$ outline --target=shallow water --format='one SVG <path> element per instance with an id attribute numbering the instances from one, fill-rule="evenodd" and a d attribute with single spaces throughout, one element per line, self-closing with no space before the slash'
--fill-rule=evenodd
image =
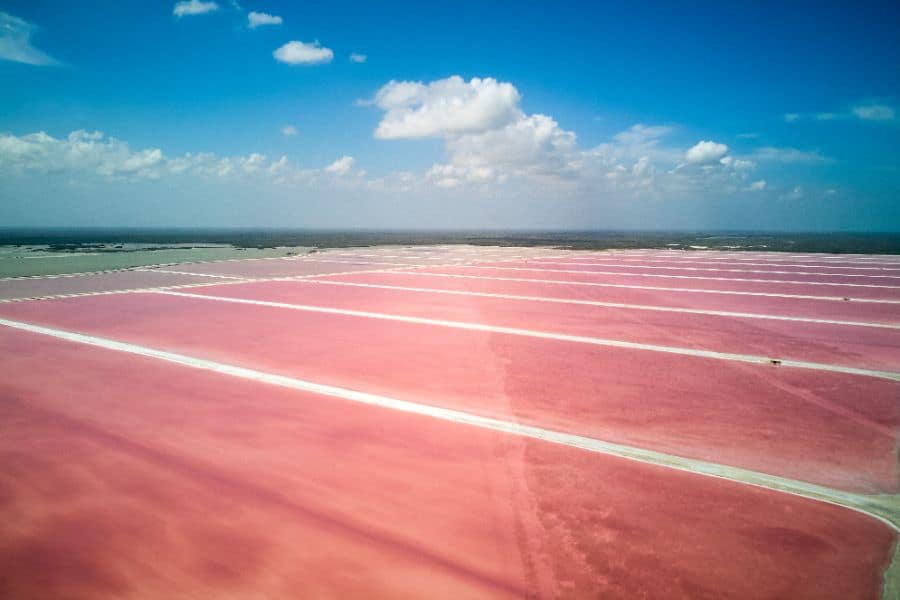
<path id="1" fill-rule="evenodd" d="M 159 264 L 222 260 L 240 258 L 257 258 L 286 256 L 292 254 L 305 254 L 309 248 L 296 246 L 260 249 L 252 248 L 236 248 L 229 245 L 216 245 L 204 244 L 200 247 L 168 247 L 164 249 L 152 244 L 121 244 L 122 248 L 114 249 L 112 243 L 103 248 L 88 248 L 75 252 L 64 252 L 44 246 L 0 246 L 0 277 L 9 277 L 62 274 L 127 268 Z"/>

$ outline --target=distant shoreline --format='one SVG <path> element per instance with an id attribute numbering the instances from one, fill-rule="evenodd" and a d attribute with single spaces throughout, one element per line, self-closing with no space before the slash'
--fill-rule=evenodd
<path id="1" fill-rule="evenodd" d="M 586 250 L 645 248 L 692 250 L 728 250 L 879 254 L 900 254 L 900 233 L 801 233 L 710 231 L 705 232 L 621 231 L 507 231 L 485 230 L 444 231 L 426 230 L 415 231 L 263 229 L 61 228 L 0 228 L 0 246 L 43 246 L 55 252 L 127 252 L 133 249 L 115 246 L 152 244 L 156 247 L 143 250 L 166 249 L 176 246 L 206 247 L 210 245 L 238 248 L 272 249 L 282 247 L 335 248 L 386 245 L 413 245 L 458 244 L 512 246 L 545 246 Z"/>

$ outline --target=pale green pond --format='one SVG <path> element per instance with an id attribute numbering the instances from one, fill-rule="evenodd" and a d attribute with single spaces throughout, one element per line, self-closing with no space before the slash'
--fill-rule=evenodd
<path id="1" fill-rule="evenodd" d="M 76 251 L 52 251 L 46 246 L 0 246 L 0 277 L 10 277 L 75 273 L 128 268 L 159 264 L 193 262 L 245 258 L 258 258 L 286 256 L 296 254 L 306 254 L 311 248 L 298 246 L 260 249 L 252 248 L 236 248 L 229 245 L 200 244 L 192 248 L 190 244 L 170 244 L 165 246 L 148 244 L 107 244 L 103 249 L 87 248 Z"/>

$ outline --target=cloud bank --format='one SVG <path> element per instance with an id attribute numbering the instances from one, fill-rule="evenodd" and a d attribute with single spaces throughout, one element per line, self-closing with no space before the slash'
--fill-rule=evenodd
<path id="1" fill-rule="evenodd" d="M 132 150 L 127 143 L 97 131 L 77 130 L 62 138 L 55 138 L 42 131 L 22 136 L 0 135 L 0 174 L 9 175 L 42 174 L 66 174 L 103 181 L 137 182 L 175 176 L 192 176 L 204 179 L 225 179 L 251 176 L 279 184 L 313 182 L 325 174 L 343 176 L 353 174 L 354 158 L 345 155 L 324 168 L 300 168 L 283 155 L 276 160 L 259 153 L 229 157 L 224 157 L 205 152 L 168 156 L 159 148 Z"/>
<path id="2" fill-rule="evenodd" d="M 349 153 L 323 165 L 301 166 L 285 156 L 270 157 L 258 152 L 234 156 L 221 156 L 205 151 L 170 156 L 160 148 L 133 149 L 125 142 L 96 131 L 78 130 L 58 139 L 42 131 L 25 135 L 0 134 L 0 172 L 3 176 L 53 174 L 71 175 L 73 181 L 115 181 L 123 183 L 190 177 L 209 182 L 221 181 L 286 186 L 328 186 L 368 193 L 406 193 L 488 199 L 499 194 L 557 200 L 611 198 L 625 206 L 632 200 L 673 202 L 701 198 L 728 199 L 745 195 L 780 194 L 799 186 L 797 181 L 784 180 L 790 165 L 820 165 L 831 160 L 815 151 L 764 146 L 743 155 L 734 154 L 726 144 L 708 139 L 684 144 L 682 133 L 674 126 L 638 123 L 611 136 L 606 142 L 587 147 L 580 144 L 577 136 L 548 114 L 526 114 L 521 105 L 521 93 L 514 85 L 491 78 L 465 79 L 455 76 L 430 82 L 390 81 L 379 89 L 370 103 L 381 113 L 372 135 L 386 144 L 416 144 L 423 139 L 438 139 L 445 157 L 416 173 L 404 168 L 370 177 Z M 296 136 L 296 128 L 289 124 L 281 127 L 281 136 Z M 318 53 L 328 50 L 312 45 Z M 776 167 L 776 172 L 759 172 Z"/>
<path id="3" fill-rule="evenodd" d="M 474 78 L 468 81 L 455 76 L 430 82 L 391 81 L 378 90 L 371 102 L 383 113 L 373 135 L 380 140 L 410 140 L 436 138 L 443 141 L 448 162 L 433 164 L 422 177 L 422 182 L 441 188 L 474 187 L 484 189 L 488 186 L 521 184 L 539 187 L 549 192 L 580 195 L 617 193 L 629 196 L 681 196 L 708 191 L 733 194 L 750 190 L 749 173 L 757 164 L 748 157 L 730 156 L 728 145 L 703 139 L 687 149 L 679 148 L 668 141 L 675 131 L 671 126 L 637 124 L 615 135 L 610 142 L 587 148 L 580 146 L 575 133 L 562 127 L 551 115 L 526 114 L 521 107 L 521 94 L 514 85 L 491 78 Z"/>

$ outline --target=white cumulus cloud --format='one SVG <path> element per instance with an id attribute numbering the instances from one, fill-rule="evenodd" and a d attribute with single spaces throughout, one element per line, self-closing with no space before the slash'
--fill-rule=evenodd
<path id="1" fill-rule="evenodd" d="M 341 176 L 350 173 L 355 162 L 353 157 L 345 155 L 325 167 L 325 172 Z"/>
<path id="2" fill-rule="evenodd" d="M 558 181 L 570 177 L 580 157 L 573 132 L 564 130 L 550 115 L 526 115 L 519 106 L 520 94 L 513 85 L 490 78 L 476 78 L 466 81 L 457 75 L 428 83 L 391 81 L 378 91 L 373 102 L 385 112 L 374 134 L 376 138 L 389 139 L 436 137 L 444 140 L 449 163 L 433 165 L 424 178 L 437 186 L 446 188 L 491 182 L 504 182 L 513 177 Z"/>
<path id="3" fill-rule="evenodd" d="M 251 11 L 247 14 L 248 20 L 248 27 L 252 29 L 260 26 L 273 25 L 281 25 L 283 21 L 282 17 L 261 12 Z"/>
<path id="4" fill-rule="evenodd" d="M 173 10 L 173 15 L 180 18 L 184 16 L 205 14 L 219 10 L 219 6 L 215 1 L 193 0 L 183 0 L 175 4 Z"/>
<path id="5" fill-rule="evenodd" d="M 273 52 L 273 56 L 280 62 L 292 65 L 299 65 L 303 64 L 308 65 L 328 63 L 333 59 L 333 51 L 325 47 L 321 47 L 319 42 L 306 43 L 301 41 L 290 41 L 277 49 Z"/>
<path id="6" fill-rule="evenodd" d="M 291 125 L 285 125 L 281 130 L 282 135 L 286 137 L 292 137 L 298 135 L 299 131 L 295 126 Z"/>
<path id="7" fill-rule="evenodd" d="M 66 171 L 85 171 L 109 178 L 157 178 L 166 160 L 160 149 L 149 149 L 133 152 L 126 143 L 114 138 L 107 138 L 102 132 L 79 130 L 72 132 L 66 139 L 55 138 L 43 132 L 34 133 L 19 137 L 11 135 L 0 135 L 0 168 L 14 172 L 35 171 L 43 173 Z"/>
<path id="8" fill-rule="evenodd" d="M 145 150 L 133 153 L 118 164 L 111 167 L 111 174 L 116 172 L 124 174 L 139 174 L 153 176 L 158 175 L 150 170 L 159 165 L 165 160 L 161 150 L 157 148 Z"/>
<path id="9" fill-rule="evenodd" d="M 724 166 L 739 170 L 745 170 L 752 169 L 756 166 L 753 161 L 742 159 L 737 159 L 731 156 L 725 156 L 718 161 Z"/>
<path id="10" fill-rule="evenodd" d="M 564 177 L 578 158 L 575 134 L 561 128 L 555 120 L 549 116 L 537 114 L 522 117 L 503 127 L 479 133 L 465 134 L 448 138 L 446 145 L 452 164 L 457 170 L 455 176 L 472 181 L 491 179 L 502 181 L 513 176 L 540 178 Z"/>
<path id="11" fill-rule="evenodd" d="M 367 59 L 367 55 L 359 53 L 351 53 L 349 57 L 349 61 L 356 63 L 364 63 Z"/>
<path id="12" fill-rule="evenodd" d="M 727 145 L 711 141 L 700 141 L 686 152 L 685 156 L 686 162 L 697 164 L 705 164 L 714 163 L 721 160 L 729 150 Z"/>
<path id="13" fill-rule="evenodd" d="M 492 78 L 474 78 L 467 82 L 457 75 L 427 84 L 419 82 L 403 82 L 391 81 L 380 89 L 375 96 L 375 104 L 386 112 L 374 133 L 377 138 L 386 139 L 441 137 L 457 134 L 486 132 L 507 125 L 522 116 L 518 107 L 519 93 L 513 85 L 499 82 Z"/>

